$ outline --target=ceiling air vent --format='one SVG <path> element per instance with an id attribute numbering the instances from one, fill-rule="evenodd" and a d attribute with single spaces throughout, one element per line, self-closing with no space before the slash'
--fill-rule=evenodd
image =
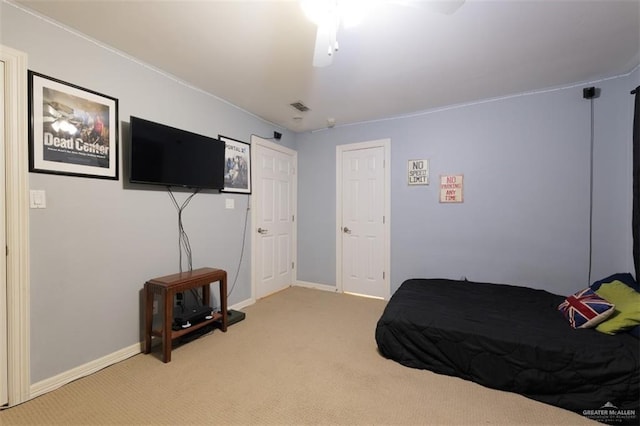
<path id="1" fill-rule="evenodd" d="M 298 111 L 303 112 L 309 111 L 309 108 L 301 102 L 299 101 L 297 102 L 291 103 L 290 105 L 298 110 Z"/>

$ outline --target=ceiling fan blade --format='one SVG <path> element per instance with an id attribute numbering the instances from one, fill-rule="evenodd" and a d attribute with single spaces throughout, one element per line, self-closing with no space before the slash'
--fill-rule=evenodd
<path id="1" fill-rule="evenodd" d="M 313 62 L 313 67 L 324 67 L 330 65 L 332 62 L 334 52 L 336 36 L 336 27 L 329 25 L 319 25 L 317 31 Z"/>

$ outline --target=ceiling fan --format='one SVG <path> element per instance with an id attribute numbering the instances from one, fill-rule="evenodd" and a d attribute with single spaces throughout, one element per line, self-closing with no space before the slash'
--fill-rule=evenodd
<path id="1" fill-rule="evenodd" d="M 309 19 L 317 25 L 317 30 L 313 62 L 313 67 L 326 67 L 332 63 L 334 53 L 339 50 L 337 38 L 337 33 L 341 24 L 345 27 L 353 27 L 363 19 L 367 12 L 371 10 L 380 3 L 386 3 L 399 4 L 405 6 L 425 6 L 434 12 L 450 15 L 461 7 L 465 0 L 371 0 L 300 0 L 301 7 Z"/>

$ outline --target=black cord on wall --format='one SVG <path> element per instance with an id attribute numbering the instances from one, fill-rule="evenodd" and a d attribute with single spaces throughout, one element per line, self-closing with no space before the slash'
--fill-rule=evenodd
<path id="1" fill-rule="evenodd" d="M 250 208 L 250 196 L 247 196 L 247 205 L 245 213 L 244 227 L 242 235 L 242 243 L 240 257 L 237 268 L 235 276 L 231 287 L 228 293 L 227 298 L 229 298 L 235 287 L 239 274 L 243 258 L 245 248 L 246 230 L 247 230 L 248 216 Z"/>
<path id="2" fill-rule="evenodd" d="M 593 169 L 594 137 L 594 101 L 592 97 L 590 100 L 590 124 L 591 122 L 590 131 L 590 194 L 589 217 L 589 256 L 588 279 L 588 284 L 590 285 L 592 281 L 592 266 L 593 244 Z"/>
<path id="3" fill-rule="evenodd" d="M 589 175 L 590 179 L 589 188 L 590 192 L 589 197 L 589 249 L 588 272 L 588 285 L 590 285 L 592 281 L 592 269 L 593 247 L 593 203 L 594 181 L 594 148 L 595 136 L 594 99 L 599 97 L 600 89 L 593 87 L 583 88 L 583 98 L 590 100 L 590 158 Z"/>
<path id="4" fill-rule="evenodd" d="M 192 253 L 188 236 L 184 228 L 182 220 L 182 213 L 183 211 L 192 199 L 199 191 L 197 188 L 180 206 L 178 203 L 170 187 L 167 187 L 169 195 L 178 213 L 178 231 L 179 239 L 178 237 L 179 253 L 179 271 L 182 272 L 182 251 L 184 249 L 187 260 L 188 270 L 192 272 Z"/>

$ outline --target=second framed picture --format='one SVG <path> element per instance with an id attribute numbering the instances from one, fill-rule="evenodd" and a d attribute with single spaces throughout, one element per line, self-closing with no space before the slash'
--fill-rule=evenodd
<path id="1" fill-rule="evenodd" d="M 225 143 L 224 187 L 220 192 L 237 193 L 242 193 L 251 194 L 251 165 L 250 144 L 245 142 L 219 135 L 219 140 Z"/>

